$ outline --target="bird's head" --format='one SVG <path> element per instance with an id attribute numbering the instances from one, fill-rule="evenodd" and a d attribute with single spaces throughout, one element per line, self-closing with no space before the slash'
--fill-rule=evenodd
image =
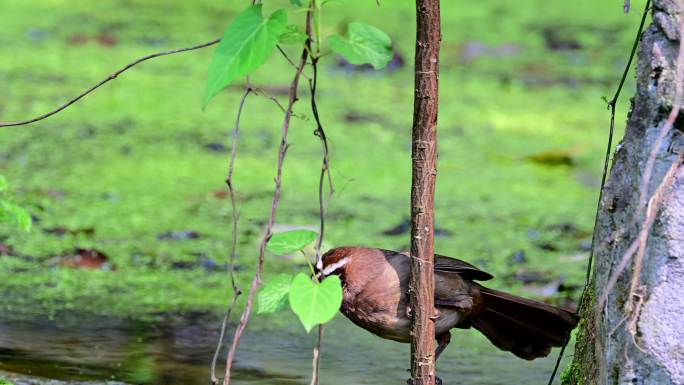
<path id="1" fill-rule="evenodd" d="M 351 248 L 345 247 L 338 247 L 340 248 L 335 248 L 328 251 L 322 256 L 321 265 L 316 267 L 318 278 L 323 279 L 332 275 L 338 275 L 344 283 L 344 275 L 346 267 L 351 261 L 352 252 Z"/>

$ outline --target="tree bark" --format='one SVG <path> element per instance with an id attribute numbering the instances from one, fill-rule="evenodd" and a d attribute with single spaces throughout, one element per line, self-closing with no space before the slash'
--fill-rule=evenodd
<path id="1" fill-rule="evenodd" d="M 610 384 L 667 385 L 684 384 L 684 172 L 681 164 L 684 142 L 682 133 L 684 118 L 679 110 L 681 103 L 681 78 L 678 74 L 680 40 L 682 2 L 678 0 L 654 0 L 653 5 L 653 22 L 643 34 L 637 69 L 637 88 L 624 137 L 614 153 L 612 169 L 600 205 L 594 254 L 596 259 L 592 286 L 581 312 L 582 320 L 578 334 L 574 361 L 562 376 L 564 384 Z M 644 234 L 649 234 L 641 255 L 633 249 Z M 653 215 L 652 227 L 646 233 L 641 232 L 650 210 Z M 666 133 L 660 146 L 655 145 L 662 130 Z M 650 174 L 646 190 L 642 193 L 642 182 Z M 648 161 L 654 148 L 656 152 L 655 162 Z M 649 208 L 642 208 L 645 201 L 649 203 Z M 668 131 L 667 123 L 674 123 Z"/>
<path id="2" fill-rule="evenodd" d="M 433 319 L 434 309 L 434 281 L 433 277 L 434 255 L 434 196 L 437 171 L 436 165 L 437 157 L 437 133 L 439 54 L 441 35 L 439 0 L 416 0 L 417 18 L 417 34 L 415 58 L 415 84 L 412 146 L 411 237 L 411 248 L 412 262 L 411 266 L 410 297 L 412 313 L 411 341 L 411 385 L 435 385 L 435 327 Z"/>

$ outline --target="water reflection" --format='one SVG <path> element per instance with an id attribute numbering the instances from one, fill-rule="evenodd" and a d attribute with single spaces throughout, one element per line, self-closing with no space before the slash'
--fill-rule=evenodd
<path id="1" fill-rule="evenodd" d="M 0 321 L 0 370 L 60 380 L 117 380 L 133 384 L 154 385 L 207 385 L 209 381 L 209 364 L 218 334 L 218 317 L 206 314 L 188 314 L 181 318 L 155 322 L 144 322 L 101 317 L 62 317 L 57 321 L 37 318 L 30 321 Z M 306 335 L 291 315 L 286 313 L 273 318 L 255 317 L 243 339 L 237 359 L 233 383 L 237 385 L 257 384 L 270 385 L 308 384 L 314 334 Z M 356 327 L 339 315 L 327 330 L 323 348 L 322 385 L 371 385 L 404 384 L 407 377 L 408 345 L 382 340 Z M 446 384 L 491 385 L 516 383 L 545 383 L 553 364 L 553 358 L 528 362 L 496 349 L 475 332 L 456 330 L 450 346 L 440 360 L 439 373 Z"/>

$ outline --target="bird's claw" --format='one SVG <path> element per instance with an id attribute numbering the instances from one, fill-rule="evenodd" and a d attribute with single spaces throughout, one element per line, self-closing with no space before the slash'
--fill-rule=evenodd
<path id="1" fill-rule="evenodd" d="M 438 319 L 441 315 L 441 312 L 437 309 L 435 308 L 433 312 L 433 314 L 430 318 L 433 320 L 434 320 Z M 412 309 L 411 307 L 407 305 L 405 311 L 407 317 L 410 318 L 412 317 Z"/>

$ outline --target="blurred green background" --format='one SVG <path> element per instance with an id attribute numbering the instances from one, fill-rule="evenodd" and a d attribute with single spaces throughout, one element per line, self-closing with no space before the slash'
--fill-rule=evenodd
<path id="1" fill-rule="evenodd" d="M 0 130 L 0 169 L 14 189 L 16 201 L 29 209 L 35 220 L 34 230 L 27 233 L 1 228 L 0 287 L 3 312 L 22 312 L 37 305 L 52 312 L 74 308 L 91 312 L 140 315 L 163 311 L 214 310 L 223 307 L 229 287 L 224 268 L 230 244 L 230 208 L 224 183 L 234 120 L 241 91 L 239 84 L 221 94 L 204 113 L 199 107 L 213 47 L 145 62 L 59 115 L 33 125 Z M 501 1 L 444 2 L 439 129 L 439 172 L 436 201 L 437 251 L 468 260 L 500 277 L 494 285 L 524 292 L 525 281 L 517 275 L 544 276 L 546 282 L 562 278 L 567 286 L 582 284 L 609 119 L 602 96 L 611 95 L 626 61 L 640 13 L 623 14 L 619 2 Z M 410 238 L 401 225 L 409 218 L 410 165 L 410 134 L 412 110 L 413 2 L 385 0 L 380 8 L 372 1 L 330 2 L 323 11 L 323 35 L 345 31 L 348 21 L 362 21 L 382 28 L 392 37 L 397 54 L 405 63 L 377 72 L 354 68 L 332 54 L 321 61 L 320 110 L 331 144 L 331 168 L 336 191 L 329 205 L 325 247 L 355 244 L 406 250 Z M 197 44 L 215 38 L 245 5 L 241 2 L 136 0 L 122 1 L 32 1 L 0 0 L 0 56 L 0 121 L 24 119 L 48 111 L 133 59 L 153 52 Z M 269 211 L 282 115 L 265 97 L 251 97 L 245 110 L 235 178 L 240 214 L 238 265 L 242 282 L 251 280 L 259 241 Z M 285 165 L 282 203 L 276 220 L 280 228 L 317 226 L 317 182 L 321 155 L 304 85 L 290 135 L 291 148 Z M 284 102 L 293 69 L 277 54 L 251 78 Z M 77 249 L 97 250 L 106 264 L 97 270 L 66 268 Z M 267 274 L 293 269 L 301 262 L 268 256 Z M 285 0 L 264 2 L 266 15 L 282 6 L 294 10 Z M 627 95 L 619 106 L 618 127 L 626 113 Z M 290 22 L 302 22 L 303 13 L 290 12 Z M 633 89 L 630 75 L 625 94 Z"/>
<path id="2" fill-rule="evenodd" d="M 145 62 L 60 114 L 34 125 L 0 129 L 0 173 L 9 180 L 15 201 L 31 211 L 35 224 L 30 233 L 0 226 L 0 313 L 5 320 L 43 319 L 74 315 L 145 321 L 202 315 L 216 322 L 231 293 L 226 267 L 231 239 L 231 212 L 225 185 L 232 131 L 242 84 L 224 91 L 202 112 L 201 101 L 213 47 Z M 452 1 L 442 1 L 443 34 L 439 128 L 439 171 L 436 202 L 437 252 L 468 260 L 498 277 L 490 285 L 559 304 L 573 305 L 583 284 L 609 120 L 603 96 L 611 97 L 626 63 L 643 2 L 635 2 L 631 14 L 622 13 L 622 1 Z M 336 191 L 329 204 L 324 247 L 362 245 L 404 250 L 409 244 L 410 147 L 413 87 L 414 3 L 408 0 L 362 1 L 331 1 L 323 10 L 323 35 L 345 32 L 348 22 L 360 21 L 377 26 L 392 36 L 397 57 L 391 68 L 376 72 L 349 65 L 332 54 L 320 63 L 319 109 L 330 141 L 332 175 Z M 100 0 L 0 0 L 0 122 L 22 120 L 52 109 L 134 59 L 158 51 L 194 45 L 220 36 L 228 22 L 248 4 L 236 1 Z M 237 266 L 241 287 L 247 287 L 255 269 L 259 242 L 269 213 L 282 118 L 281 112 L 265 97 L 248 98 L 243 120 L 235 178 L 240 214 Z M 276 230 L 318 226 L 317 186 L 321 152 L 304 84 L 292 124 Z M 484 344 L 482 338 L 463 333 L 465 350 L 452 349 L 462 365 L 473 364 L 470 383 L 504 383 L 480 376 L 483 367 L 503 381 L 515 382 L 516 375 L 543 380 L 552 363 L 536 361 L 518 370 L 519 361 Z M 157 374 L 176 370 L 185 385 L 208 365 L 202 358 L 192 370 L 170 357 L 163 368 L 151 369 L 150 349 L 168 345 L 167 331 L 151 337 L 136 333 L 146 327 L 125 325 L 130 338 L 123 362 L 130 382 L 175 384 Z M 347 337 L 357 340 L 355 354 L 336 357 L 324 371 L 330 382 L 352 383 L 344 365 L 368 372 L 379 369 L 374 359 L 398 354 L 391 343 L 383 344 L 339 320 L 329 337 L 338 351 L 349 349 Z M 247 354 L 259 366 L 307 373 L 309 339 L 285 351 L 273 351 L 259 334 L 249 334 Z M 277 54 L 250 79 L 284 102 L 293 69 Z M 303 258 L 267 256 L 266 276 L 302 269 Z M 265 15 L 282 6 L 290 10 L 290 22 L 303 23 L 303 14 L 284 0 L 265 1 Z M 23 347 L 36 330 L 49 330 L 49 325 L 27 323 L 12 332 Z M 618 138 L 634 85 L 630 75 L 618 108 Z M 266 333 L 294 319 L 285 315 L 275 321 L 258 321 L 254 328 Z M 263 357 L 292 352 L 301 355 L 283 362 Z M 404 362 L 396 361 L 389 371 L 401 378 Z M 285 341 L 302 341 L 300 329 L 294 329 Z M 79 326 L 78 336 L 102 333 Z M 243 367 L 242 379 L 261 378 Z M 36 350 L 62 351 L 42 342 Z M 275 376 L 274 384 L 300 383 Z M 200 344 L 210 348 L 215 335 Z M 355 383 L 387 383 L 365 379 Z M 298 49 L 286 48 L 292 58 Z"/>

